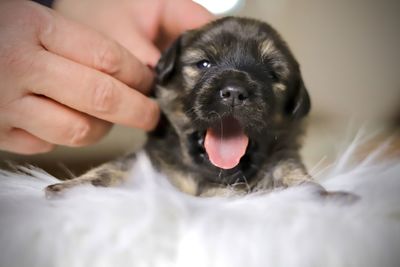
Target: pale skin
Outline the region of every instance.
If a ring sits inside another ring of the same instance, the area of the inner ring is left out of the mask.
[[[31,154],[48,152],[58,145],[73,146],[83,146],[97,142],[108,132],[113,123],[148,130],[156,126],[159,116],[159,107],[154,101],[147,97],[154,79],[154,74],[150,67],[154,67],[163,49],[183,31],[200,26],[212,19],[212,15],[201,7],[189,0],[57,0],[52,10],[29,1],[17,0],[0,0],[0,150],[23,154]]]

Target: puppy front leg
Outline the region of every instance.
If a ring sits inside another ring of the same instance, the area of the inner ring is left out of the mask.
[[[91,184],[95,186],[101,186],[105,187],[114,186],[119,184],[125,179],[126,175],[130,168],[135,158],[135,154],[132,153],[125,156],[117,159],[113,161],[105,163],[96,168],[92,169],[80,176],[76,178],[59,183],[48,186],[44,189],[47,197],[52,197],[64,191],[69,188],[80,185],[85,184]]]
[[[264,176],[254,186],[252,190],[256,192],[261,191],[270,191],[274,189],[281,188],[286,188],[291,186],[295,186],[307,183],[308,184],[314,184],[320,187],[313,179],[308,173],[305,167],[298,157],[275,157],[277,158],[271,159],[270,163],[263,167]]]
[[[290,159],[279,160],[273,168],[272,171],[272,179],[274,187],[287,187],[300,185],[306,183],[316,183],[313,179],[308,173],[303,163],[299,160],[290,158]]]
[[[303,163],[296,159],[288,159],[284,160],[278,161],[277,165],[273,168],[272,177],[274,188],[284,187],[297,186],[301,185],[310,186],[321,199],[335,199],[344,201],[348,203],[352,203],[358,200],[360,198],[356,195],[348,192],[340,191],[328,191],[322,186],[313,179],[308,173]]]

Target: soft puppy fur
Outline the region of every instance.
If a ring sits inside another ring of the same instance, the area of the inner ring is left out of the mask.
[[[303,120],[310,110],[310,99],[304,84],[298,63],[288,47],[277,32],[268,23],[246,18],[226,17],[210,23],[201,28],[189,31],[180,36],[170,48],[163,54],[156,68],[157,78],[154,93],[162,111],[162,118],[156,130],[148,134],[148,141],[145,148],[155,168],[168,176],[172,183],[181,190],[190,194],[203,196],[239,194],[295,185],[312,181],[300,159],[299,152]],[[47,192],[51,194],[77,184],[90,182],[95,185],[109,186],[121,182],[135,158],[134,153],[112,162],[105,164],[75,179],[48,187]]]

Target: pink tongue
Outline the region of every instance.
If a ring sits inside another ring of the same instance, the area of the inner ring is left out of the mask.
[[[219,126],[213,128],[209,128],[206,133],[204,144],[207,153],[210,161],[214,165],[220,168],[225,169],[231,169],[235,167],[239,162],[241,158],[245,153],[248,143],[249,139],[244,133],[238,121],[233,118],[226,118],[222,120],[222,125],[217,125]]]

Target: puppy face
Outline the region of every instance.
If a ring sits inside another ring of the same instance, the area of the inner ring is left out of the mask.
[[[310,100],[302,80],[298,64],[290,51],[275,30],[265,23],[250,19],[227,17],[213,22],[199,29],[185,33],[172,45],[162,57],[157,66],[158,79],[155,93],[164,114],[179,139],[179,149],[184,167],[199,174],[202,178],[212,182],[227,184],[236,182],[239,176],[249,179],[255,177],[269,156],[268,153],[275,153],[274,148],[285,142],[288,137],[293,138],[296,122],[306,115],[310,108]]]

